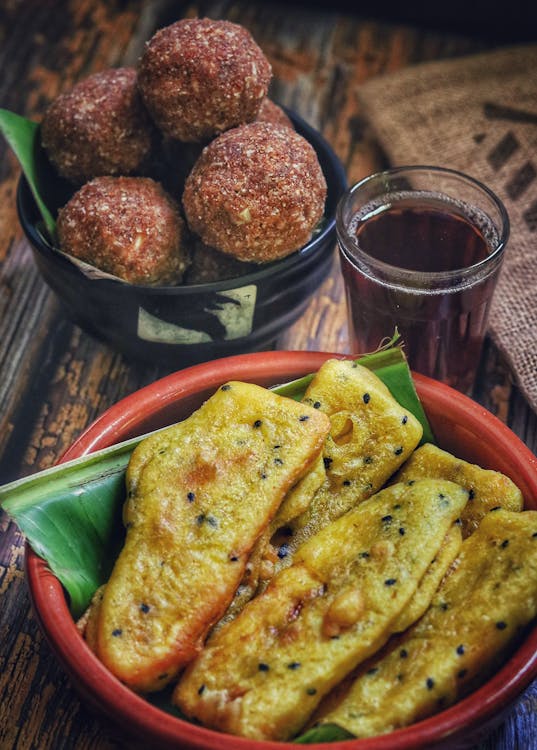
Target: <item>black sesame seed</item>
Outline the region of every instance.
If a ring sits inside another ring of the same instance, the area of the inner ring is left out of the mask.
[[[301,664],[300,662],[296,662],[296,661],[288,664],[287,667],[288,669],[295,670],[299,668],[300,668]]]
[[[410,480],[407,482],[407,486],[412,486],[415,482],[415,480]]]
[[[218,522],[217,518],[212,515],[207,515],[206,518],[207,523],[213,528],[217,528],[218,526]]]
[[[466,669],[462,669],[457,673],[457,677],[460,679],[463,679],[467,674],[468,670]]]
[[[232,554],[229,556],[229,560],[232,562],[235,562],[239,560],[239,559],[238,555],[234,554]]]
[[[206,688],[205,684],[202,684],[198,689],[198,695],[202,695]]]
[[[306,690],[306,693],[311,696],[315,695],[317,693],[317,689],[312,687],[311,687]]]
[[[280,444],[279,444],[277,444],[273,446],[273,449],[276,450],[282,447],[281,446]]]
[[[122,634],[122,629],[117,628],[112,631],[112,636],[117,637],[121,636]]]
[[[447,610],[449,606],[448,603],[444,602],[443,602],[438,606],[444,611],[446,611]]]
[[[475,493],[474,489],[470,489],[468,492],[469,498],[469,500],[473,500],[475,497]]]
[[[426,686],[428,690],[432,690],[435,684],[434,679],[430,677],[428,677],[426,681]]]
[[[532,534],[532,538],[537,538],[537,531]]]
[[[308,420],[309,420],[309,415],[302,415],[299,417],[299,421],[302,422],[304,422]]]
[[[463,655],[465,652],[464,645],[460,644],[456,649],[456,653],[459,655]]]
[[[404,677],[405,676],[401,673],[400,672],[397,676],[397,680],[400,682],[403,681]]]
[[[258,670],[264,672],[270,671],[269,670],[270,668],[268,664],[264,663],[259,663],[258,666]]]
[[[192,503],[195,499],[195,493],[191,491],[187,493],[187,498],[188,502]]]
[[[386,586],[390,586],[394,585],[397,581],[397,579],[395,578],[389,578],[384,581],[384,583]]]
[[[274,460],[274,464],[277,465],[283,465],[283,463],[284,463],[282,459],[278,457],[277,456]]]
[[[224,384],[221,388],[222,391],[227,391],[231,389],[231,385],[227,384]]]
[[[386,515],[381,518],[382,522],[387,523],[391,522],[392,520],[392,516],[388,514],[389,515]]]
[[[496,622],[496,628],[499,630],[503,630],[507,628],[507,623],[504,621],[500,621]]]
[[[158,450],[158,454],[161,455],[165,454],[167,451],[167,449],[165,448]]]
[[[405,535],[405,529],[403,527],[399,527],[398,531],[401,536]]]
[[[370,402],[370,398],[371,398],[369,393],[364,393],[363,397],[363,401],[366,405],[367,404]]]
[[[501,548],[506,548],[509,544],[509,540],[507,539],[506,539],[500,544]]]
[[[260,478],[264,480],[265,479],[267,478],[266,472],[265,474],[264,472],[260,474]]]
[[[398,503],[393,506],[394,511],[395,510],[397,510],[401,508],[402,507],[401,504]]]
[[[408,416],[406,415],[404,415],[401,420],[401,422],[403,425],[407,424],[408,420]]]
[[[399,653],[399,656],[402,658],[407,658],[408,656],[408,651],[405,649],[401,649]]]
[[[373,457],[369,456],[365,456],[367,457],[364,457],[363,462],[364,464],[368,465],[373,463]]]
[[[313,403],[313,408],[318,409],[321,407],[321,402],[317,401]]]
[[[147,614],[150,610],[150,606],[145,603],[141,603],[139,608],[142,613]]]
[[[401,455],[403,452],[403,447],[401,446],[394,450],[394,454],[397,456]]]
[[[347,479],[342,482],[343,486],[349,486],[351,485],[351,481]],[[535,535],[536,537],[537,535],[537,534]]]
[[[454,523],[454,525],[461,526],[462,524],[462,520],[461,518],[457,518]]]
[[[446,496],[442,493],[439,493],[439,497],[440,499],[444,499],[445,497]]]
[[[323,461],[325,469],[329,469],[333,461],[333,459],[329,457],[323,457]]]
[[[370,553],[366,551],[362,551],[364,552],[360,552],[358,556],[360,558],[368,558],[370,557]]]
[[[282,544],[284,545],[281,545],[277,553],[278,558],[280,559],[284,559],[288,555],[289,551],[289,546],[286,544]]]
[[[196,523],[199,527],[200,526],[204,523],[206,517],[205,514],[199,514],[196,518]]]
[[[262,420],[258,419],[253,423],[253,427],[256,428],[260,428],[262,424]]]

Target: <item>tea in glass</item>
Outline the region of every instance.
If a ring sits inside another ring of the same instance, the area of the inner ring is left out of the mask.
[[[461,173],[434,167],[405,167],[374,175],[353,186],[340,201],[336,218],[341,265],[345,283],[351,340],[355,353],[373,351],[397,329],[401,333],[405,351],[412,369],[443,381],[464,392],[471,391],[486,330],[490,304],[501,266],[509,229],[508,216],[499,199],[484,185]]]

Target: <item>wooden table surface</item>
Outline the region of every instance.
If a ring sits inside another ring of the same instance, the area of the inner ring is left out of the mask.
[[[359,107],[355,89],[368,78],[423,61],[458,56],[498,46],[502,41],[479,37],[474,30],[468,35],[374,19],[354,13],[325,10],[302,3],[199,2],[74,0],[70,2],[5,0],[0,9],[0,106],[38,120],[48,102],[82,77],[107,67],[135,63],[145,42],[156,29],[187,15],[229,19],[248,27],[273,64],[273,98],[291,107],[324,134],[344,163],[350,183],[386,164]],[[0,146],[0,484],[50,466],[92,420],[122,397],[169,372],[165,365],[142,365],[128,361],[72,324],[40,277],[17,219],[14,197],[20,168],[4,142]],[[51,653],[32,614],[24,579],[24,547],[20,532],[4,515],[0,516],[0,748],[101,750],[131,746],[119,729],[94,714],[81,701]],[[277,342],[278,348],[349,352],[346,317],[339,267],[335,263],[332,273],[312,300],[304,316]],[[535,453],[537,444],[536,418],[515,387],[503,359],[488,342],[474,397],[512,427]],[[520,699],[501,726],[478,746],[482,750],[527,750],[537,747],[537,682]]]

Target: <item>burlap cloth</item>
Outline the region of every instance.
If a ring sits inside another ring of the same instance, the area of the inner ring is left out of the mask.
[[[437,165],[461,170],[481,180],[494,190],[504,202],[510,217],[511,233],[502,273],[492,306],[488,332],[509,363],[517,383],[533,408],[537,411],[537,44],[497,49],[491,52],[444,61],[416,65],[396,73],[377,77],[362,85],[358,93],[368,119],[392,166],[415,164]]]

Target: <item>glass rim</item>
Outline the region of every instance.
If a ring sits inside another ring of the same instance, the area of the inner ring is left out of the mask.
[[[350,186],[341,197],[336,208],[336,231],[340,250],[354,266],[360,257],[387,274],[397,273],[400,279],[409,282],[415,280],[445,282],[482,273],[490,267],[495,267],[500,261],[510,236],[510,219],[504,204],[494,191],[481,181],[461,171],[445,167],[429,165],[410,165],[390,168],[372,173]],[[394,265],[378,259],[361,248],[355,238],[344,228],[343,215],[344,208],[358,191],[374,180],[395,176],[405,172],[430,172],[460,179],[483,192],[495,206],[499,214],[501,226],[494,220],[494,224],[499,230],[498,241],[490,254],[476,263],[447,271],[418,271]]]

